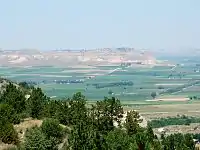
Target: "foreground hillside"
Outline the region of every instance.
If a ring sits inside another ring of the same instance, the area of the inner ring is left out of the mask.
[[[2,143],[0,148],[7,148],[12,147],[12,149],[29,150],[33,149],[38,150],[47,150],[45,149],[54,150],[59,149],[66,150],[64,149],[81,150],[99,149],[112,150],[125,150],[129,149],[138,150],[167,150],[184,149],[190,150],[194,149],[195,145],[193,141],[193,134],[177,134],[165,135],[164,132],[160,138],[154,133],[150,124],[145,127],[140,126],[143,120],[141,118],[138,112],[132,110],[127,112],[126,115],[119,100],[115,99],[114,97],[106,98],[91,105],[87,105],[85,97],[80,93],[74,94],[72,98],[64,100],[51,100],[45,96],[40,88],[31,87],[30,98],[25,98],[24,92],[11,83],[10,83],[5,87],[5,91],[1,94],[0,101],[0,139]]]

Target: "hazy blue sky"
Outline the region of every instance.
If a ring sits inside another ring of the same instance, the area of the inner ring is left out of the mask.
[[[90,48],[113,47],[120,47],[125,46],[129,47],[157,49],[163,48],[168,49],[193,48],[200,48],[200,0],[0,0],[0,48],[5,49],[35,48],[45,50],[50,49],[69,48],[73,49],[78,48]]]

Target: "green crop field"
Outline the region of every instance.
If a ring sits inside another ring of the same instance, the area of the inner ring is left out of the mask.
[[[151,94],[153,92],[162,93],[162,95],[168,95],[184,97],[194,96],[200,96],[200,83],[196,83],[196,81],[200,80],[200,73],[197,71],[194,71],[200,69],[190,62],[183,66],[178,64],[177,67],[163,66],[156,66],[151,68],[147,67],[135,68],[127,68],[119,66],[101,66],[94,68],[67,68],[45,67],[46,66],[40,67],[17,68],[1,67],[0,70],[0,76],[9,79],[19,82],[24,81],[33,82],[37,82],[37,86],[41,87],[47,95],[51,97],[55,96],[59,98],[71,97],[74,93],[79,91],[83,93],[89,100],[100,100],[104,98],[104,96],[110,96],[112,95],[127,103],[127,105],[129,101],[134,104],[137,103],[148,103],[144,100],[148,100],[152,99]],[[192,83],[195,82],[192,87],[187,87]],[[82,82],[74,82],[76,81],[84,81]],[[65,81],[71,81],[66,83]],[[162,103],[160,102],[154,102],[157,103]]]

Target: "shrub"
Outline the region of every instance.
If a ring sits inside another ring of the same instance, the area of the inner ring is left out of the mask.
[[[14,128],[12,124],[8,122],[5,123],[0,125],[0,140],[5,143],[10,144],[18,144],[19,140],[18,142],[18,137],[17,133]]]
[[[0,104],[0,117],[1,121],[5,121],[12,122],[13,118],[14,109],[9,105],[7,104]]]
[[[19,124],[20,122],[20,115],[16,114],[16,113],[13,107],[7,104],[0,104],[0,117],[1,121],[13,123],[15,124]]]
[[[27,150],[31,150],[35,149],[42,150],[53,149],[52,146],[52,145],[48,139],[46,137],[44,133],[42,133],[41,129],[37,127],[35,127],[27,131],[25,137],[24,148]]]
[[[15,115],[12,121],[14,124],[19,124],[21,120],[20,115],[16,114],[18,115]]]
[[[43,133],[48,137],[54,137],[58,139],[61,139],[63,136],[63,128],[59,125],[59,121],[55,119],[49,118],[50,119],[45,119],[42,124],[41,127]]]
[[[159,87],[158,85],[158,89],[164,89],[164,87],[160,85]]]
[[[156,92],[152,92],[151,95],[151,96],[154,100],[157,95],[157,93]]]

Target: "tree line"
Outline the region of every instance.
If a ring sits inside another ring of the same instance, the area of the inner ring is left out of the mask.
[[[102,101],[98,101],[94,104],[89,106],[85,97],[79,92],[73,95],[72,97],[65,100],[52,100],[44,94],[40,88],[31,87],[24,91],[22,87],[17,87],[10,82],[6,87],[5,91],[0,95],[0,141],[10,144],[15,144],[17,150],[55,150],[59,149],[66,150],[139,150],[173,150],[177,149],[190,150],[194,149],[195,145],[193,141],[193,135],[189,134],[184,135],[180,134],[164,135],[160,138],[156,135],[154,133],[150,124],[145,128],[139,125],[142,121],[138,112],[133,110],[128,112],[123,123],[124,112],[125,113],[119,99],[112,97],[109,98],[105,97]],[[13,124],[18,124],[28,117],[43,120],[41,127],[34,127],[26,130],[24,140],[20,140],[17,133],[14,128]],[[27,93],[31,95],[26,98]]]
[[[184,116],[171,117],[156,119],[149,121],[149,125],[150,124],[152,128],[158,128],[167,126],[172,125],[190,125],[192,123],[200,123],[200,118],[195,117],[191,117],[183,115]]]

